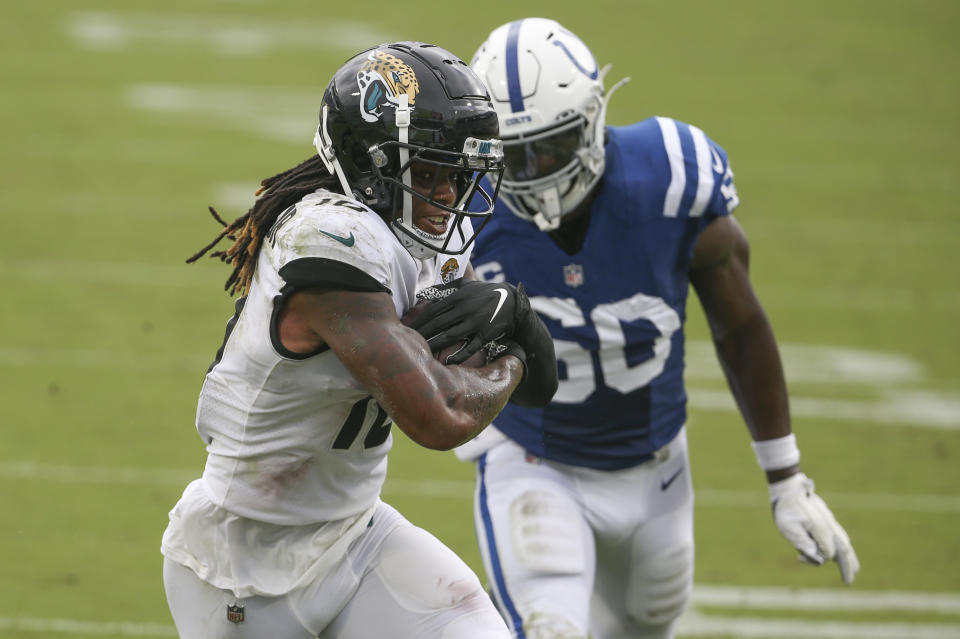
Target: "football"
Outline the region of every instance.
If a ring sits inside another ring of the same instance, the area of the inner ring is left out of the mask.
[[[410,326],[417,316],[419,316],[430,302],[428,301],[420,301],[405,312],[400,321],[406,326]],[[472,368],[478,368],[486,365],[486,355],[485,351],[481,349],[459,365]],[[434,357],[441,362],[445,362],[446,358],[457,351],[460,347],[460,344],[454,344],[434,353]]]
[[[458,365],[473,368],[478,368],[486,365],[486,353],[482,348]],[[454,354],[460,347],[460,343],[446,347],[439,352],[434,353],[436,359],[445,363],[447,356]]]

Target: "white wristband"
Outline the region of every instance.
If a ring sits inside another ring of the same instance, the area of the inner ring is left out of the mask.
[[[796,441],[795,435],[791,434],[783,437],[768,440],[751,442],[754,451],[759,465],[765,471],[775,470],[799,464],[800,454]]]

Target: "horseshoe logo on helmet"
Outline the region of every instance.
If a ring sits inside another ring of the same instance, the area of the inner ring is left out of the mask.
[[[591,60],[594,68],[593,71],[588,71],[574,56],[564,43],[558,39],[553,39],[552,43],[563,51],[579,71],[588,77],[592,80],[597,80],[599,73],[599,67],[595,60],[591,55]]]

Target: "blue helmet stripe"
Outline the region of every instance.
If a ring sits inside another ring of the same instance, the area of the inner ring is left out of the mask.
[[[508,30],[506,54],[506,67],[508,88],[511,108],[512,112],[524,111],[523,95],[522,95],[519,75],[518,52],[518,42],[520,30],[523,21],[519,20],[511,23]]]

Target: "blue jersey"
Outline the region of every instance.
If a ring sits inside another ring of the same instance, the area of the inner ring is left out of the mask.
[[[730,214],[739,202],[725,152],[695,127],[659,116],[625,127],[608,127],[605,171],[597,191],[583,245],[573,256],[563,252],[546,233],[510,212],[502,202],[477,239],[472,260],[479,279],[524,283],[532,304],[553,334],[561,384],[551,404],[536,410],[508,404],[494,422],[496,427],[532,454],[567,464],[609,470],[629,467],[649,459],[653,452],[673,439],[686,420],[686,395],[683,383],[685,306],[688,294],[688,269],[695,243],[701,231],[716,217]]]

